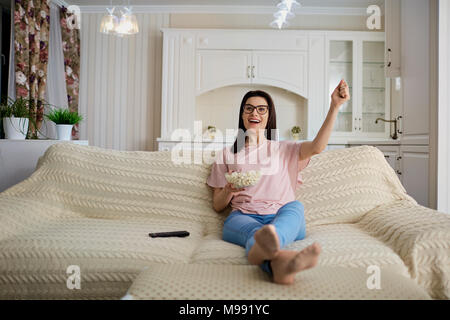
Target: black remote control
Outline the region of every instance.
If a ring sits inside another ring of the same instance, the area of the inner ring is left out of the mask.
[[[175,231],[173,232],[167,232],[153,233],[149,233],[149,236],[153,238],[160,237],[184,237],[189,236],[190,233],[186,231]]]

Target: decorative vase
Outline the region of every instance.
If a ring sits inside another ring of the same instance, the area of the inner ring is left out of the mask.
[[[73,125],[59,124],[57,124],[56,127],[57,132],[57,136],[58,140],[71,140],[71,136]]]
[[[300,133],[292,133],[292,138],[295,140],[299,140],[300,138]]]
[[[208,128],[207,130],[209,137],[209,139],[214,140],[215,138],[216,133],[216,129],[214,128]]]
[[[20,118],[12,117],[10,118],[3,118],[3,126],[5,134],[5,138],[7,139],[20,140],[25,140],[28,130],[29,123],[29,119],[27,118]]]

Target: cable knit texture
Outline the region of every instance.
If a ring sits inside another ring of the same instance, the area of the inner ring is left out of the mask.
[[[177,164],[171,161],[171,152],[127,152],[61,143],[50,147],[39,161],[36,172],[29,178],[0,194],[0,298],[69,299],[101,299],[122,297],[138,275],[148,266],[159,264],[181,268],[167,268],[167,272],[179,270],[192,264],[203,265],[205,274],[216,267],[232,267],[226,276],[217,271],[218,281],[234,281],[244,274],[253,274],[264,286],[268,279],[256,269],[246,266],[245,249],[221,240],[223,222],[230,211],[229,207],[218,215],[212,208],[212,191],[206,183],[212,164]],[[342,269],[364,270],[371,265],[379,266],[382,274],[401,280],[408,279],[416,283],[433,298],[449,299],[450,216],[420,206],[408,195],[381,152],[374,147],[364,146],[325,152],[312,158],[310,164],[302,172],[303,183],[297,190],[297,199],[304,204],[307,227],[307,237],[288,246],[292,249],[299,250],[316,240],[323,248],[316,271],[309,273],[312,282],[316,276],[319,283],[334,267],[336,272]],[[66,284],[69,276],[66,268],[72,264],[80,267],[81,289],[68,289]],[[191,235],[186,238],[149,238],[148,232],[187,230]],[[348,287],[344,286],[334,294],[335,299],[345,298]],[[322,292],[309,293],[304,296],[321,299]],[[278,289],[270,295],[273,299],[282,297]],[[196,152],[192,159],[202,159],[202,153]],[[342,274],[342,279],[352,278],[351,273]],[[154,269],[153,279],[158,279],[158,269]],[[390,291],[384,291],[385,297],[393,297]],[[405,292],[404,298],[411,296]]]
[[[430,300],[429,295],[412,280],[389,271],[382,271],[379,286],[368,289],[367,280],[369,276],[365,268],[319,267],[303,271],[297,275],[296,280],[293,285],[285,286],[273,283],[265,272],[256,266],[216,265],[212,266],[191,264],[187,265],[164,265],[156,264],[151,265],[138,276],[128,292],[128,296],[135,300],[145,299],[190,300],[216,300],[220,299],[235,300],[295,300],[310,299],[333,300],[337,298],[349,300]]]

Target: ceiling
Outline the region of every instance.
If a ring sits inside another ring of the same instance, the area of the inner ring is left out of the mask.
[[[208,6],[276,6],[281,0],[129,0],[69,0],[65,0],[66,3],[83,6],[94,5],[103,5],[108,6],[112,3],[114,5],[121,5],[130,3],[132,5],[147,6],[151,5],[158,6],[170,6],[174,5],[185,6],[193,5]],[[352,8],[366,8],[370,5],[375,4],[381,6],[384,4],[384,0],[296,0],[304,7],[321,7]]]

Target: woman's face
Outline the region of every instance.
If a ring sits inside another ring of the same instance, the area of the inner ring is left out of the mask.
[[[247,99],[247,100],[244,106],[244,112],[242,113],[242,117],[244,125],[247,130],[252,129],[256,132],[259,130],[265,131],[263,130],[266,128],[269,115],[269,107],[267,102],[265,98],[261,97],[251,97]]]

